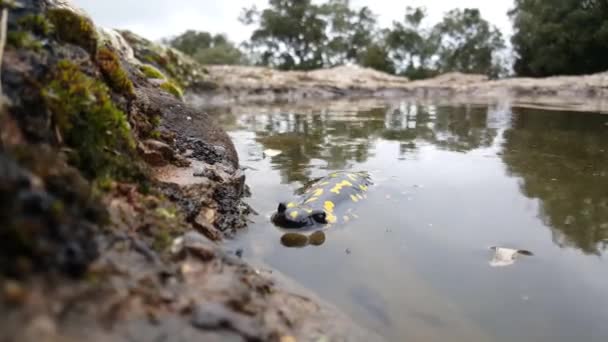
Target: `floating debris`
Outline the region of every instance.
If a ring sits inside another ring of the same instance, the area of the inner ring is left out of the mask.
[[[275,157],[283,153],[281,152],[283,151],[271,149],[267,149],[263,151],[264,156],[273,157]]]
[[[520,250],[508,248],[494,246],[489,248],[495,252],[492,258],[489,263],[490,266],[495,267],[501,267],[513,265],[518,255],[534,256],[532,252],[525,250]]]
[[[351,254],[351,251],[348,247],[345,251],[346,254]]]

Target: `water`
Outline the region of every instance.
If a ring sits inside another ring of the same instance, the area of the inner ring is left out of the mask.
[[[345,311],[361,325],[378,332],[389,341],[421,340],[478,341],[608,341],[608,264],[604,256],[608,242],[608,116],[600,114],[564,112],[494,106],[437,106],[425,104],[363,102],[312,106],[234,108],[231,112],[220,110],[216,113],[235,141],[254,197],[248,200],[260,212],[249,229],[230,243],[244,249],[245,258],[261,260],[290,276]],[[280,244],[281,231],[268,220],[280,201],[288,200],[303,183],[334,170],[370,170],[375,182],[368,199],[356,209],[359,219],[326,232],[327,240],[321,247],[287,248]],[[490,267],[491,245],[531,250],[535,256],[520,256],[511,267]],[[283,153],[274,157],[263,157],[264,149],[276,149]]]

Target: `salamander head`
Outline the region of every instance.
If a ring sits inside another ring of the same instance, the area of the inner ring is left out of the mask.
[[[315,210],[290,203],[291,204],[280,203],[275,214],[273,215],[272,220],[274,224],[283,228],[291,229],[295,229],[314,226],[318,224],[327,224],[326,213],[323,211]]]

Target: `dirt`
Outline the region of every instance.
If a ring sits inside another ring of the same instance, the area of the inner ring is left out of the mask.
[[[455,103],[494,103],[498,102],[528,107],[537,107],[583,111],[608,112],[608,73],[603,73],[585,76],[566,76],[543,78],[510,78],[490,81],[486,76],[455,73],[445,74],[431,79],[414,81],[355,66],[346,66],[310,72],[283,72],[260,67],[222,66],[208,66],[209,79],[218,85],[217,90],[201,92],[193,90],[187,97],[190,102],[199,107],[212,105],[223,106],[255,102],[269,103],[279,101],[306,101],[310,99],[367,98],[395,98],[440,101]]]

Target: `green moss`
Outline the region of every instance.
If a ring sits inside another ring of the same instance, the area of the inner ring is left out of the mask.
[[[159,70],[152,66],[147,64],[145,64],[140,66],[140,69],[145,76],[150,79],[165,79],[165,77]]]
[[[64,60],[57,64],[47,85],[43,87],[42,94],[48,107],[53,115],[53,120],[66,144],[77,151],[70,158],[71,163],[75,165],[90,178],[107,177],[115,177],[121,179],[132,179],[141,176],[141,170],[133,161],[135,145],[126,115],[113,104],[110,97],[108,88],[102,83],[81,72],[78,66],[69,61]]]
[[[103,47],[98,50],[96,57],[96,62],[111,88],[115,91],[130,98],[135,98],[135,92],[134,87],[126,71],[124,70],[118,57],[109,47]]]
[[[26,31],[12,31],[7,33],[7,45],[20,49],[40,50],[43,47],[41,42],[31,33]]]
[[[160,87],[164,90],[178,98],[182,98],[184,94],[183,95],[183,90],[177,85],[170,81],[168,81],[163,83]]]
[[[31,15],[26,15],[20,18],[17,22],[20,28],[33,32],[35,34],[43,36],[47,36],[52,33],[54,29],[53,25],[45,16],[38,14],[29,14]]]
[[[160,131],[156,130],[155,130],[150,133],[150,138],[152,138],[158,140],[162,138],[162,135]]]
[[[47,12],[47,17],[53,25],[58,38],[63,41],[77,45],[94,55],[97,48],[98,36],[95,26],[91,20],[68,9],[56,8],[57,9],[52,9]]]

